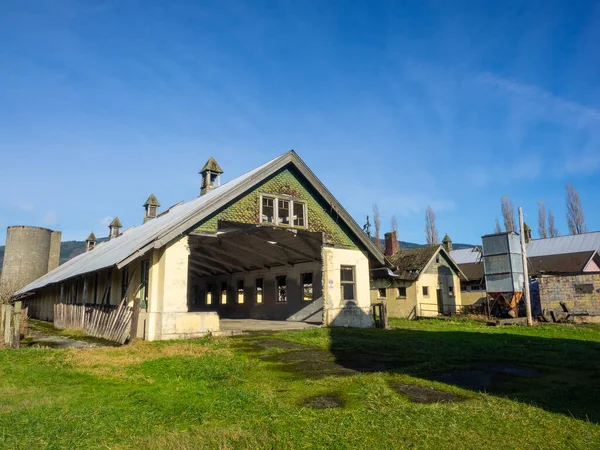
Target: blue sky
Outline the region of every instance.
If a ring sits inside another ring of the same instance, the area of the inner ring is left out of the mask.
[[[429,204],[435,209],[440,234],[449,233],[455,242],[479,243],[479,236],[493,231],[495,217],[500,216],[499,198],[506,194],[525,209],[526,219],[536,230],[537,202],[543,200],[556,216],[560,233],[567,233],[564,183],[571,180],[580,193],[589,230],[600,230],[600,210],[596,199],[600,184],[600,3],[591,1],[536,2],[316,1],[2,1],[0,8],[0,228],[21,223],[62,229],[63,240],[84,239],[90,231],[105,237],[109,220],[117,214],[125,226],[141,224],[144,200],[154,191],[163,207],[197,196],[199,188],[198,170],[212,154],[230,179],[293,147],[361,225],[375,202],[381,211],[383,232],[389,229],[392,214],[397,216],[401,240],[424,242],[424,213]]]

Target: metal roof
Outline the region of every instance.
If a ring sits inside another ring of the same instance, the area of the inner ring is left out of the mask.
[[[478,249],[478,247],[472,247],[474,248],[469,248],[454,250],[450,251],[450,255],[457,264],[461,264],[476,263],[480,262],[481,257],[481,253]]]
[[[380,263],[384,263],[383,253],[368,239],[359,226],[321,183],[294,151],[290,151],[228,182],[201,196],[172,208],[168,214],[164,214],[137,227],[132,227],[126,230],[118,237],[99,244],[92,250],[70,260],[19,290],[15,295],[20,295],[63,280],[115,266],[120,268],[154,248],[159,248],[188,231],[196,224],[271,174],[291,163],[296,167],[332,206],[333,210],[340,215],[365,246]]]
[[[592,232],[575,235],[568,235],[551,238],[541,239],[537,239],[530,241],[527,245],[527,256],[531,257],[583,252],[600,250],[600,232]]]

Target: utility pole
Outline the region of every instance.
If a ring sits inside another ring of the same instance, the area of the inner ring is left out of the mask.
[[[518,208],[520,231],[520,238],[522,254],[523,271],[524,281],[524,291],[527,322],[528,327],[533,325],[531,306],[529,282],[528,267],[526,250],[524,225],[523,218],[523,214],[522,207]]]

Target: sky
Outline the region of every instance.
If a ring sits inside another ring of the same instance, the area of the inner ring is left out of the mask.
[[[455,242],[479,244],[481,235],[492,232],[500,210],[500,197],[506,195],[525,210],[525,221],[537,230],[537,205],[540,200],[555,214],[560,234],[566,234],[565,183],[572,182],[580,194],[588,230],[600,230],[600,209],[596,200],[600,185],[600,3],[595,1],[355,1],[351,0],[253,1],[129,1],[4,0],[0,6],[0,245],[5,241],[4,229],[10,225],[36,225],[62,230],[64,240],[84,240],[92,230],[98,237],[108,235],[108,222],[117,215],[125,227],[142,224],[144,200],[154,192],[163,208],[199,195],[199,170],[212,155],[223,169],[225,182],[293,148],[361,226],[376,203],[381,213],[382,232],[390,230],[392,215],[396,215],[401,240],[424,243],[425,208],[435,209],[440,238],[447,232]]]

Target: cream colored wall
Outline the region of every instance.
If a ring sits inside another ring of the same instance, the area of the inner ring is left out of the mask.
[[[162,249],[154,251],[151,258],[150,276],[149,281],[150,286],[148,302],[147,319],[147,332],[145,338],[150,340],[181,339],[199,337],[211,331],[219,331],[219,318],[217,312],[188,312],[187,294],[188,290],[188,264],[190,252],[187,235],[172,242]]]
[[[374,304],[384,301],[386,302],[388,317],[393,318],[415,318],[417,301],[416,292],[416,286],[415,282],[403,281],[374,280],[371,284],[371,303]],[[398,287],[406,287],[406,297],[398,297]],[[382,299],[378,294],[378,289],[386,287],[386,297]]]
[[[322,252],[323,274],[324,316],[324,324],[330,326],[372,327],[372,322],[370,303],[370,279],[368,258],[359,250],[342,249],[329,247],[323,247]],[[356,302],[343,301],[341,294],[340,271],[342,265],[355,266]]]
[[[455,275],[451,276],[440,276],[436,274],[426,273],[422,273],[416,283],[417,313],[418,317],[434,317],[438,315],[437,289],[441,289],[443,294],[444,313],[455,314],[460,312],[461,301],[460,282],[459,277]],[[449,286],[454,286],[454,296],[449,296]],[[423,295],[423,287],[428,286],[428,296]]]

